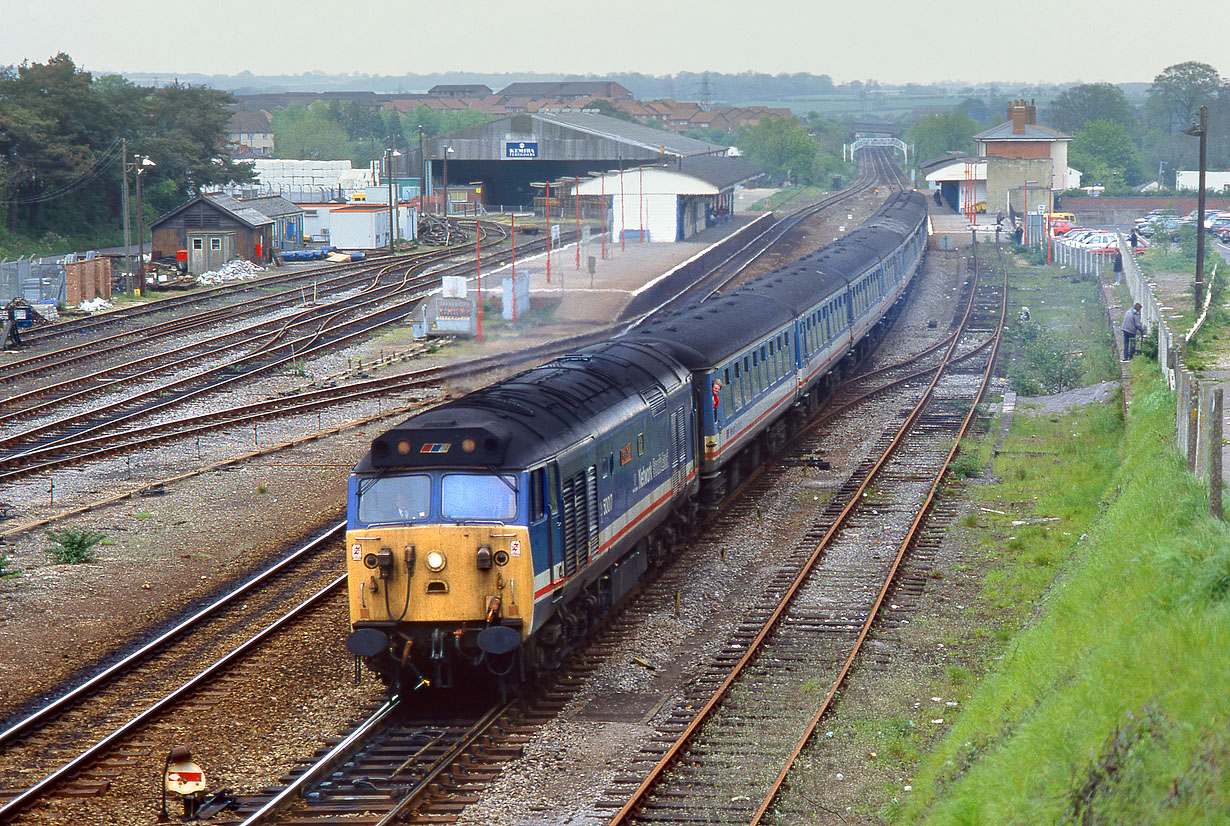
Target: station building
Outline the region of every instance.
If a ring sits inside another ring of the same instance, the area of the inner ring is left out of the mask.
[[[739,157],[703,155],[639,167],[635,169],[601,173],[580,179],[569,189],[589,206],[596,205],[606,216],[603,224],[615,239],[667,242],[683,241],[729,218],[733,212],[734,191],[737,186],[752,182],[763,174],[758,168]]]
[[[394,173],[400,179],[422,178],[428,197],[425,210],[440,213],[448,201],[443,192],[457,184],[467,185],[470,192],[478,191],[486,208],[525,208],[547,194],[547,183],[589,178],[591,173],[618,172],[649,164],[674,163],[702,157],[726,157],[726,147],[591,112],[517,114],[423,141],[422,154],[412,145],[409,152],[396,159]]]

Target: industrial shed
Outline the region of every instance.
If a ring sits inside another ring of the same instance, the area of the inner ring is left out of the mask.
[[[219,269],[232,259],[243,259],[259,264],[267,264],[272,258],[274,220],[240,201],[225,195],[199,195],[152,222],[151,260],[174,259],[178,250],[188,250],[188,271],[194,275]]]
[[[244,206],[252,208],[274,221],[273,242],[274,248],[278,250],[293,250],[302,248],[304,217],[304,212],[302,208],[279,196],[266,196],[254,198],[243,199],[239,202]]]
[[[425,141],[427,189],[437,212],[440,192],[447,183],[480,185],[484,202],[489,205],[526,206],[543,193],[542,182],[577,176],[586,177],[590,172],[627,168],[674,159],[726,155],[726,147],[591,112],[543,113],[512,115]],[[417,178],[420,174],[418,147],[411,145],[410,151],[397,160],[397,178]]]
[[[682,241],[728,218],[732,214],[735,187],[754,181],[764,173],[742,158],[718,156],[676,158],[674,162],[600,174],[580,180],[577,192],[584,202],[602,201],[608,215],[607,224],[614,238],[637,239],[660,242]]]

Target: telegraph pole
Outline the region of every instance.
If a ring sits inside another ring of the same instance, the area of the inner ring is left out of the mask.
[[[126,138],[122,138],[121,166],[122,178],[122,206],[123,218],[124,252],[123,259],[127,265],[125,272],[125,291],[131,293],[133,288],[132,269],[132,261],[130,253],[130,217],[129,190],[127,174],[129,167]]]

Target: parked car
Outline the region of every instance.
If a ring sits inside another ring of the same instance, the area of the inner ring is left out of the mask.
[[[1176,239],[1183,221],[1175,215],[1160,215],[1137,227],[1137,232],[1147,238],[1151,238],[1160,230],[1164,236],[1168,236]]]
[[[1056,236],[1062,236],[1073,230],[1082,229],[1074,223],[1066,219],[1057,218],[1051,221],[1050,226],[1051,233]]]

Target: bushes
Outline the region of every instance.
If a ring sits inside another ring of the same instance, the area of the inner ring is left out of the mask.
[[[55,544],[47,551],[58,564],[76,564],[96,561],[97,557],[94,547],[105,538],[104,534],[86,529],[65,528],[47,532],[47,536]]]
[[[1014,391],[1023,396],[1034,396],[1060,392],[1079,386],[1081,381],[1080,368],[1057,341],[1034,321],[1021,321],[1010,330],[1011,337],[1020,349],[1020,360],[1009,370],[1009,380]]]

